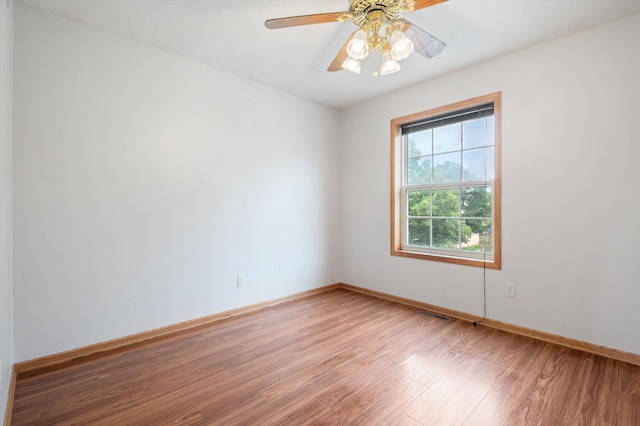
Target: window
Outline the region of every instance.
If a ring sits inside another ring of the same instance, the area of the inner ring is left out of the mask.
[[[391,171],[391,254],[394,255],[501,269],[501,226],[500,222],[501,196],[501,160],[501,92],[391,120],[391,144],[392,148]]]

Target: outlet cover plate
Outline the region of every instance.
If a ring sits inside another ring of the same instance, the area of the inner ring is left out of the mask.
[[[507,283],[506,286],[505,296],[507,297],[514,298],[516,297],[516,285],[511,283]]]

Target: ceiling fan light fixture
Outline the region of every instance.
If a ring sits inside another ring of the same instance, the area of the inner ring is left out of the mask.
[[[374,75],[388,75],[400,70],[399,61],[404,60],[415,51],[428,60],[437,55],[447,46],[443,42],[407,20],[399,17],[400,13],[424,9],[448,0],[350,0],[349,11],[293,16],[265,20],[265,26],[269,29],[275,29],[323,23],[352,21],[359,28],[349,36],[327,69],[330,73],[345,69],[360,74],[362,67],[361,62],[374,50],[383,55],[383,60],[379,71],[374,72]]]
[[[361,61],[359,60],[354,59],[350,57],[347,57],[343,63],[342,66],[343,69],[353,72],[357,74],[360,74],[361,70]]]
[[[394,59],[390,51],[387,51],[383,53],[382,59],[382,63],[380,73],[380,75],[387,75],[392,74],[400,70],[400,65],[396,59]]]
[[[389,40],[390,44],[390,48],[391,54],[395,60],[399,61],[404,59],[408,57],[414,50],[414,45],[412,41],[400,30],[395,30],[391,35]]]
[[[364,59],[368,55],[369,51],[369,47],[368,36],[366,30],[361,29],[356,31],[349,42],[346,50],[349,57],[358,60]]]

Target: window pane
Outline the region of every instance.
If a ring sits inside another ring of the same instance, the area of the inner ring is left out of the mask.
[[[432,219],[433,232],[433,247],[440,248],[449,248],[447,249],[459,248],[459,219]]]
[[[463,168],[464,180],[467,181],[492,180],[494,177],[495,162],[494,153],[494,147],[489,148],[482,148],[463,151]]]
[[[430,207],[429,190],[420,190],[418,191],[408,191],[408,212],[409,216],[430,216]]]
[[[433,163],[434,170],[433,177],[434,183],[438,183],[457,182],[461,181],[461,151],[452,153],[436,155],[433,156]]]
[[[463,123],[463,148],[466,149],[486,146],[494,144],[493,125],[493,116],[490,117],[467,121]],[[489,125],[488,120],[492,123]]]
[[[413,157],[425,155],[430,155],[432,152],[432,128],[427,130],[410,134],[408,137],[408,145],[409,143],[408,156]]]
[[[461,199],[461,217],[484,219],[493,217],[493,208],[492,203],[493,201],[491,185],[486,187],[462,187],[460,191]],[[474,230],[474,232],[482,232],[478,230]]]
[[[461,148],[461,123],[457,123],[451,125],[440,127],[434,129],[434,152],[437,153],[460,150]]]
[[[417,246],[430,247],[430,219],[409,219],[408,234],[408,244]]]
[[[434,189],[432,202],[433,204],[433,210],[432,215],[435,217],[459,217],[459,202],[458,189]]]
[[[493,246],[491,224],[491,220],[473,219],[465,219],[464,221],[471,231],[470,237],[462,243],[461,248],[468,251],[484,252],[488,254],[493,254]]]
[[[412,158],[408,159],[407,182],[410,185],[431,183],[431,159],[430,155],[425,157],[420,157]]]

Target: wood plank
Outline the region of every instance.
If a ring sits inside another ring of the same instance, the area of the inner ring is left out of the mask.
[[[481,317],[462,312],[351,285],[343,283],[334,284],[266,302],[220,313],[117,339],[17,363],[14,366],[18,378],[25,378],[32,375],[37,375],[69,366],[98,359],[129,350],[138,345],[144,345],[175,336],[233,318],[241,317],[245,314],[253,312],[285,302],[329,292],[341,288],[370,295],[443,315],[468,321],[478,321]],[[483,321],[482,325],[526,336],[626,362],[636,365],[640,365],[640,355],[564,337],[494,320],[488,318]]]
[[[13,425],[101,424],[110,425],[164,424],[233,425],[238,424],[293,425],[315,424],[390,425],[455,424],[475,425],[526,424],[640,424],[640,367],[489,327],[473,327],[467,322],[455,319],[448,322],[420,314],[417,308],[342,288],[334,289],[228,318],[165,338],[115,351],[92,360],[16,379],[12,411],[9,416]]]
[[[89,361],[130,349],[138,345],[150,343],[213,324],[231,318],[260,310],[275,305],[325,292],[340,287],[339,283],[318,288],[262,303],[251,305],[172,325],[120,338],[83,347],[14,364],[14,368],[19,378],[42,374],[46,372]]]
[[[366,410],[349,423],[352,425],[368,426],[374,424],[390,424],[398,421],[399,414],[402,414],[401,419],[405,419],[404,409],[427,389],[427,387],[415,381],[409,379],[408,381],[403,381]]]
[[[342,424],[353,423],[353,420],[360,416],[370,408],[375,406],[389,394],[395,394],[408,386],[417,385],[410,378],[411,375],[427,366],[426,360],[418,355],[411,355],[408,359],[396,365],[390,369],[382,376],[368,385],[360,389],[356,388],[355,392],[336,407],[328,412],[322,419],[328,424]],[[380,422],[380,419],[374,419],[374,423]],[[422,391],[424,387],[420,386],[416,386]]]
[[[499,321],[489,318],[483,319],[481,325],[551,343],[606,357],[640,366],[640,354],[632,353],[570,338]],[[441,315],[459,319],[470,322],[476,321],[480,321],[481,317],[463,312],[393,295],[348,284],[340,283],[338,287],[350,290],[411,306]]]
[[[524,393],[526,397],[520,399],[506,419],[507,424],[529,424],[542,421],[549,421],[553,418],[552,412],[564,406],[567,400],[567,395],[572,392],[568,385],[579,360],[574,356],[576,352],[560,346],[554,345],[548,347],[542,362],[533,374],[527,375],[529,385]]]

